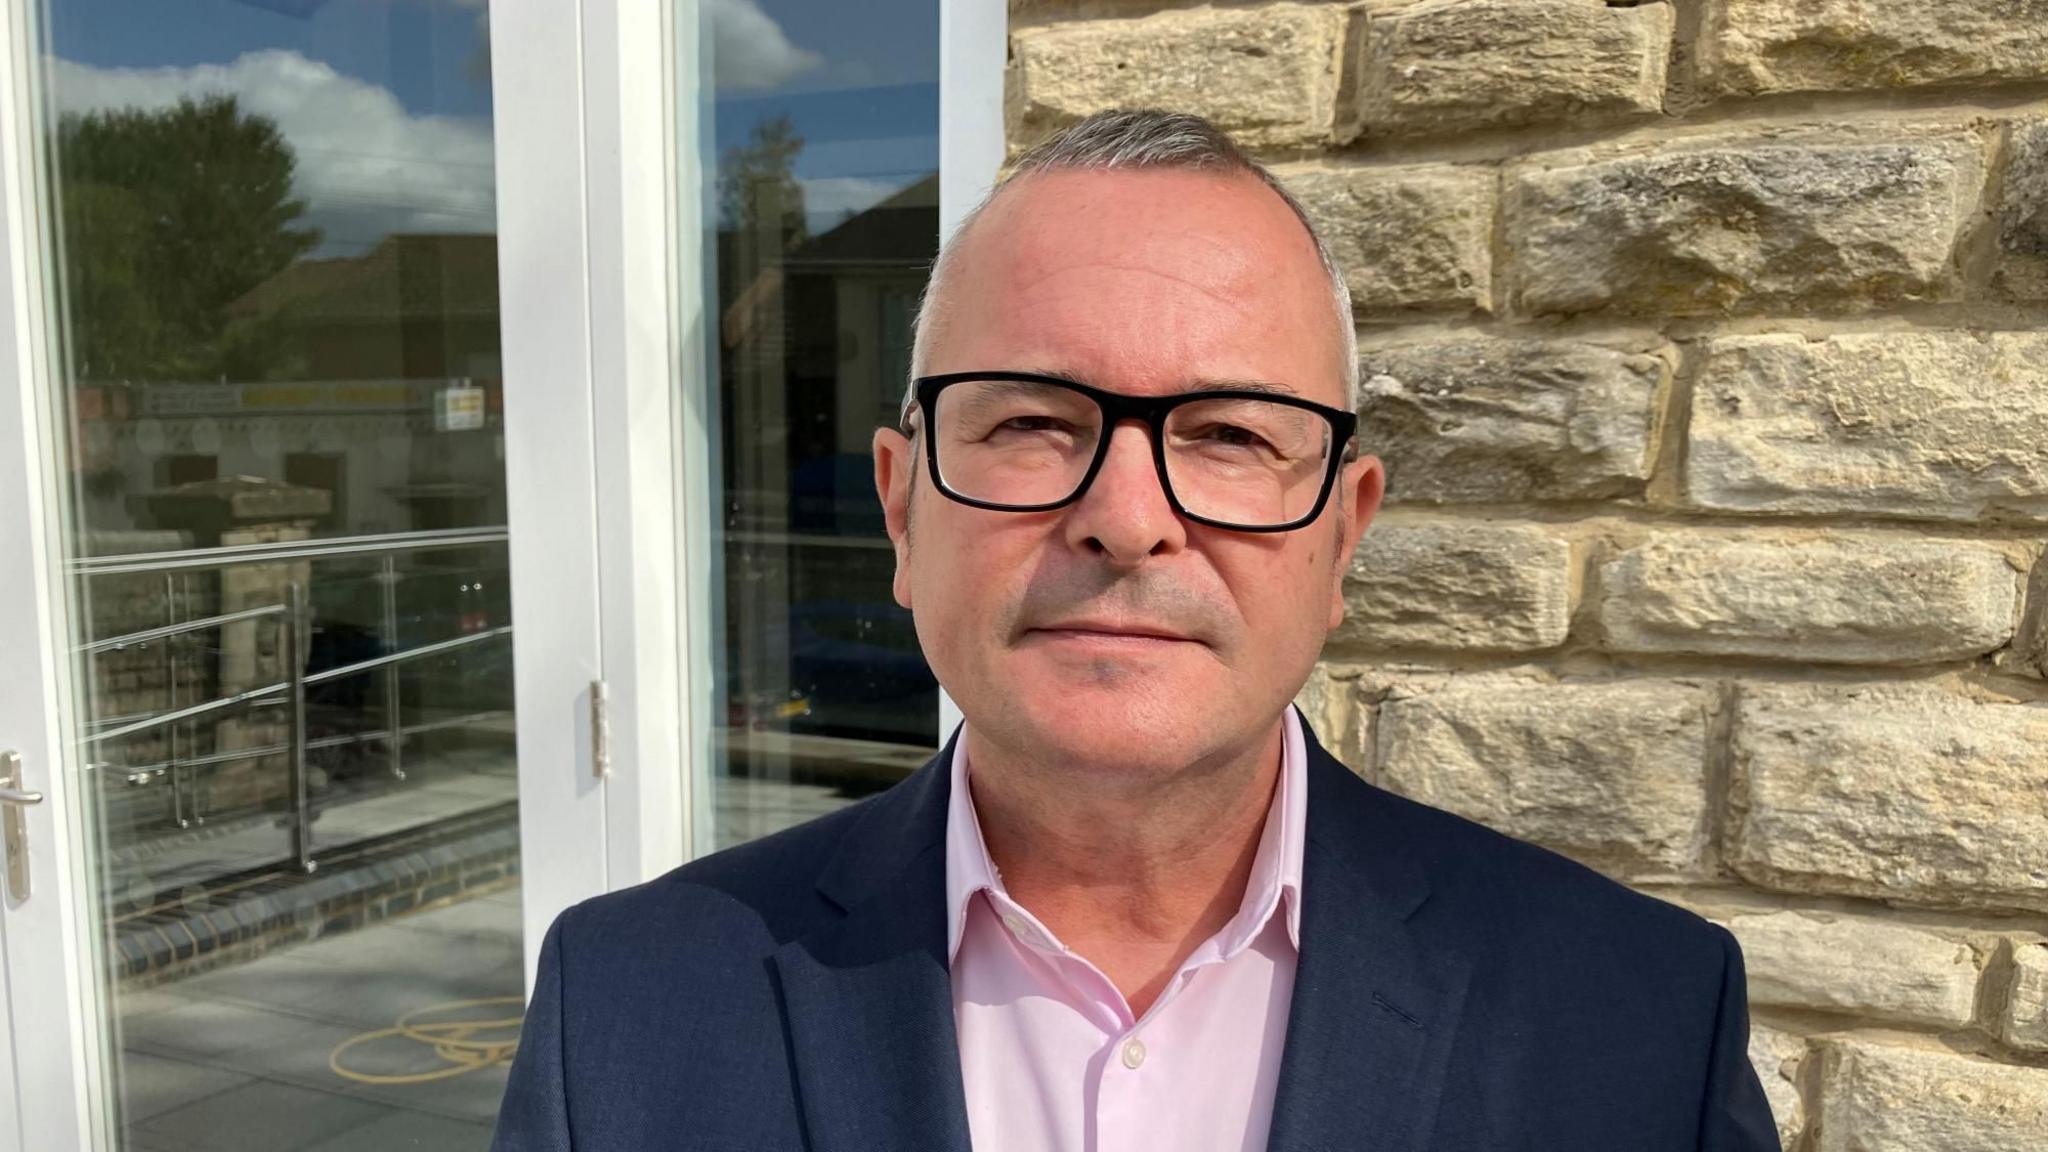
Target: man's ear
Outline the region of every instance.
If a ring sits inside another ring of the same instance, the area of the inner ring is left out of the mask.
[[[1384,493],[1384,469],[1377,457],[1365,456],[1343,467],[1337,482],[1339,491],[1344,498],[1337,501],[1340,515],[1339,540],[1327,627],[1333,630],[1341,624],[1344,616],[1343,575],[1348,568],[1361,540],[1380,508]]]
[[[893,591],[896,602],[905,609],[912,608],[909,566],[909,547],[910,486],[917,470],[917,461],[914,442],[895,429],[884,427],[875,432],[872,443],[876,490],[885,514],[885,526],[895,552]]]

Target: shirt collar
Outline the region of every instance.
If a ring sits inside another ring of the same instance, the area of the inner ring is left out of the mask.
[[[1225,959],[1247,946],[1265,927],[1276,910],[1283,909],[1290,943],[1300,949],[1300,910],[1306,819],[1306,750],[1298,713],[1291,705],[1284,712],[1281,770],[1239,911],[1211,942]],[[964,730],[955,737],[950,765],[950,791],[946,833],[946,872],[949,964],[957,955],[965,929],[969,902],[984,890],[1010,904],[999,873],[987,851],[970,791],[967,745]]]

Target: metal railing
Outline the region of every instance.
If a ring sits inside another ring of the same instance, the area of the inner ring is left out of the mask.
[[[161,711],[112,717],[92,723],[80,743],[89,751],[109,742],[169,727],[170,755],[158,764],[121,766],[131,784],[168,774],[173,796],[173,819],[183,828],[205,817],[186,815],[185,792],[189,770],[283,754],[287,756],[292,860],[305,872],[315,871],[307,751],[384,740],[391,777],[406,780],[402,746],[408,736],[470,724],[496,713],[476,713],[409,725],[401,723],[400,669],[406,664],[511,635],[510,624],[412,647],[308,674],[300,637],[308,618],[306,589],[296,580],[288,582],[286,601],[183,621],[175,620],[177,597],[170,573],[220,569],[242,564],[379,556],[383,642],[393,650],[398,644],[397,558],[406,552],[503,544],[510,538],[504,529],[467,529],[351,537],[324,541],[296,541],[80,559],[71,565],[75,576],[165,574],[168,624],[78,645],[77,653],[86,658],[242,622],[274,620],[283,632],[280,653],[287,674],[285,680],[182,706],[176,705],[179,665],[166,643],[171,707]],[[178,757],[174,725],[277,699],[287,708],[288,735],[285,743]],[[381,670],[386,726],[379,730],[308,739],[305,694],[309,687]],[[88,768],[112,767],[86,755]]]

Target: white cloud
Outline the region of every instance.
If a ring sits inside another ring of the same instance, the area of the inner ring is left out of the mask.
[[[389,90],[291,50],[249,52],[230,63],[148,68],[103,68],[56,58],[49,63],[55,102],[62,112],[167,108],[181,99],[232,93],[244,111],[271,118],[297,154],[296,193],[308,202],[307,222],[323,229],[322,255],[358,254],[392,232],[488,233],[496,230],[493,132],[488,119],[414,114]],[[823,67],[823,56],[794,44],[756,0],[705,0],[721,89],[768,90]],[[881,197],[851,187],[819,189],[819,199],[835,217],[845,208],[861,208]],[[480,23],[488,16],[481,0],[455,0],[464,7],[476,7]]]
[[[323,228],[325,254],[359,253],[390,232],[490,232],[495,230],[494,154],[490,122],[482,119],[413,114],[388,89],[342,73],[293,51],[269,50],[247,53],[231,63],[159,68],[100,68],[58,59],[51,64],[56,104],[64,112],[167,107],[181,99],[232,93],[244,111],[273,119],[297,156],[296,192],[308,202],[308,222]]]
[[[777,88],[800,75],[820,68],[825,62],[821,55],[792,43],[778,24],[758,6],[757,0],[708,0],[705,14],[711,27],[714,68],[717,87],[723,90],[765,90]]]

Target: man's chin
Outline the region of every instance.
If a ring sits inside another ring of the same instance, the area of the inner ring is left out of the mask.
[[[1009,720],[1005,742],[1032,749],[1041,755],[1076,762],[1136,768],[1155,762],[1162,767],[1180,767],[1201,753],[1205,734],[1213,729],[1217,714],[1213,689],[1134,677],[1108,683],[1068,684],[1051,691],[1017,690],[1002,710]]]

